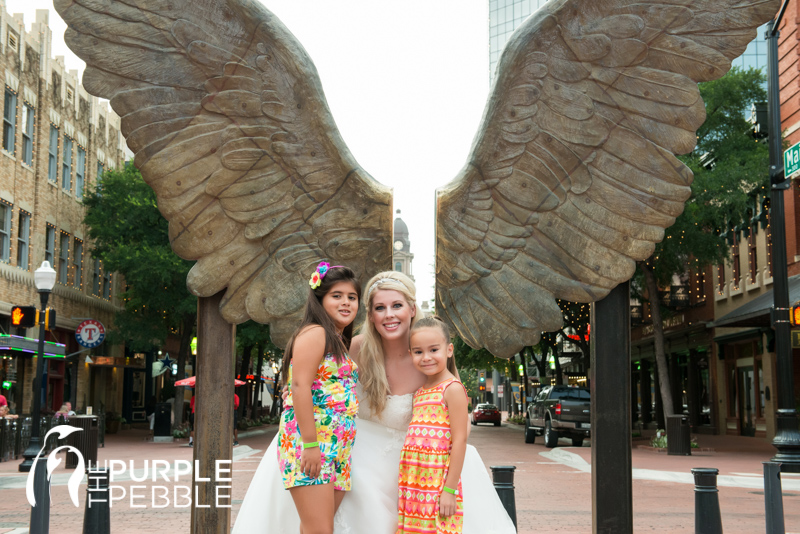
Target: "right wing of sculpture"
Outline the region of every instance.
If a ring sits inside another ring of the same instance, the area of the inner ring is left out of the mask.
[[[281,346],[296,326],[308,292],[307,281],[317,262],[325,258],[351,267],[365,280],[376,272],[389,268],[392,220],[391,193],[360,168],[341,139],[328,108],[315,67],[300,44],[272,13],[253,0],[55,0],[55,7],[69,26],[65,38],[70,48],[88,64],[82,81],[89,92],[108,99],[122,120],[122,131],[146,182],[156,191],[159,209],[169,221],[171,245],[179,256],[196,262],[187,279],[189,289],[200,297],[226,290],[220,309],[224,318],[234,324],[250,319],[270,324],[274,341]]]
[[[443,314],[470,346],[486,348],[499,357],[510,357],[524,346],[537,343],[541,332],[560,329],[562,319],[556,298],[579,302],[597,301],[633,274],[636,261],[648,258],[689,199],[692,174],[673,154],[688,153],[696,146],[695,132],[706,116],[696,83],[721,77],[755,36],[755,29],[776,14],[780,0],[551,0],[514,33],[501,57],[493,90],[466,167],[437,197],[437,313]]]

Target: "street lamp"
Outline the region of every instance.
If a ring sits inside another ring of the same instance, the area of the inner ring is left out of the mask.
[[[19,467],[19,472],[29,472],[41,448],[40,439],[40,422],[42,381],[44,365],[45,317],[48,299],[56,280],[56,272],[48,261],[44,261],[40,267],[34,272],[34,282],[40,297],[41,307],[38,345],[36,374],[34,380],[34,393],[31,413],[32,421],[30,442],[23,454],[24,460]],[[47,523],[49,523],[49,492],[46,486],[46,471],[43,464],[35,473],[34,490],[37,505],[32,507],[31,514],[31,532],[37,532],[47,531]],[[33,529],[35,525],[43,529]]]

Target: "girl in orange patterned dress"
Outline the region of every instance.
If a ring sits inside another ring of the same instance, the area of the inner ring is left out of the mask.
[[[397,533],[430,534],[453,534],[462,532],[463,518],[463,506],[460,477],[466,451],[467,431],[467,396],[464,387],[457,379],[452,345],[447,325],[437,317],[428,317],[419,320],[411,329],[410,350],[414,365],[427,376],[427,382],[414,394],[412,418],[401,454],[399,480],[398,521]]]

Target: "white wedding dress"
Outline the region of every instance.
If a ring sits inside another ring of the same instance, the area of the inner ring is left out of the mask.
[[[380,418],[373,414],[366,402],[361,402],[359,408],[356,439],[352,452],[351,490],[345,495],[334,521],[334,534],[392,534],[396,531],[399,463],[401,450],[412,413],[412,394],[398,396],[388,396],[386,406]],[[283,487],[277,461],[277,435],[265,453],[256,472],[236,518],[232,534],[293,534],[299,532],[299,520],[290,494]],[[496,493],[486,469],[476,449],[468,444],[462,475],[464,522],[463,534],[515,534],[515,528]],[[359,398],[364,397],[359,388]]]

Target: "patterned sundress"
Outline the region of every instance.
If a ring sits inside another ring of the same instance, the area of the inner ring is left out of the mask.
[[[302,440],[294,413],[291,387],[292,367],[290,363],[287,380],[289,390],[281,420],[279,434],[278,461],[283,477],[284,487],[288,489],[298,486],[333,483],[336,490],[350,491],[351,452],[356,433],[355,419],[358,409],[356,386],[358,379],[357,365],[345,354],[342,362],[337,362],[335,356],[329,353],[325,355],[318,368],[316,377],[311,387],[317,439],[323,459],[321,474],[315,478],[308,477],[299,469],[299,462],[302,451]]]
[[[444,390],[454,382],[463,388],[460,382],[452,377],[429,389],[421,388],[415,393],[413,399],[413,413],[401,454],[399,477],[398,525],[397,533],[430,534],[454,534],[462,532],[463,518],[463,502],[461,492],[461,479],[458,484],[457,512],[446,519],[439,516],[439,500],[448,472],[452,444],[449,411],[444,402]]]

